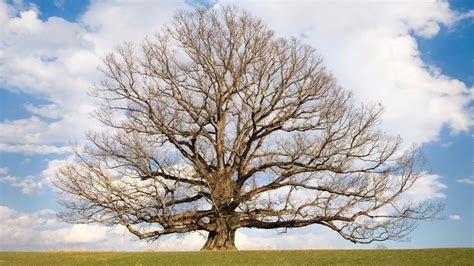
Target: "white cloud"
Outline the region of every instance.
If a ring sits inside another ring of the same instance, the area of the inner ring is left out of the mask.
[[[54,178],[57,171],[62,167],[73,162],[75,158],[75,157],[71,155],[63,159],[57,159],[48,161],[48,164],[45,170],[42,171],[41,176],[50,183]]]
[[[169,0],[160,1],[159,3],[146,1],[135,1],[120,0],[116,1],[94,1],[80,19],[82,24],[87,28],[92,29],[92,33],[87,37],[95,44],[95,48],[99,56],[103,56],[104,52],[109,51],[117,45],[125,41],[137,42],[141,42],[145,36],[150,35],[159,30],[165,23],[169,23],[175,11],[177,8],[185,9],[190,7],[182,0],[175,1]]]
[[[0,124],[0,151],[4,152],[23,153],[38,153],[42,154],[53,153],[63,153],[70,150],[65,144],[71,141],[84,139],[85,131],[91,128],[82,125],[89,123],[95,125],[94,121],[91,122],[88,112],[74,111],[74,112],[63,114],[61,120],[48,122],[36,116],[32,116],[28,118],[13,120],[7,120]],[[46,111],[42,109],[43,116],[46,115]],[[50,144],[55,144],[54,146]]]
[[[15,145],[0,143],[0,152],[13,153],[37,154],[48,154],[57,153],[61,154],[70,152],[71,150],[70,146],[65,146],[59,147],[51,145],[45,145],[23,144],[15,144]]]
[[[204,242],[204,238],[198,233],[187,234],[182,236],[177,236],[165,237],[157,242],[153,243],[139,241],[123,227],[117,227],[113,228],[92,224],[83,224],[71,225],[62,223],[56,220],[54,211],[47,209],[41,210],[30,214],[26,213],[18,212],[5,206],[0,206],[0,239],[8,239],[8,241],[0,241],[0,250],[35,250],[39,251],[44,250],[143,250],[151,249],[163,251],[166,250],[198,250]]]
[[[53,210],[45,209],[29,214],[16,211],[5,206],[0,206],[0,239],[9,239],[9,241],[0,241],[0,250],[34,250],[38,251],[51,250],[144,250],[150,249],[160,251],[193,250],[199,250],[205,242],[205,233],[195,232],[182,235],[175,235],[165,236],[155,242],[150,243],[138,240],[122,226],[111,228],[100,225],[88,224],[69,225],[57,221]],[[259,230],[241,229],[236,232],[236,244],[239,249],[313,249],[342,248],[354,247],[353,245],[341,239],[337,234],[319,226],[312,226],[308,227],[290,230],[288,234],[278,234],[272,230]]]
[[[38,106],[35,106],[31,104],[26,104],[25,107],[31,114],[39,115],[40,116],[50,118],[56,118],[60,117],[59,107],[55,104],[51,104]]]
[[[325,229],[320,226],[311,226],[305,228],[295,229],[291,229],[286,233],[278,233],[274,230],[240,229],[235,233],[236,245],[239,250],[266,250],[289,249],[320,249],[343,248],[349,247],[353,244],[348,243],[343,240],[335,233]],[[156,250],[163,251],[198,250],[204,245],[206,238],[206,233],[196,232],[186,234],[166,237],[156,242]]]
[[[44,209],[30,214],[18,212],[9,208],[4,206],[0,206],[0,239],[8,239],[8,241],[0,241],[0,250],[38,250],[61,249],[85,249],[89,244],[91,249],[96,245],[97,250],[110,244],[110,247],[103,249],[114,250],[113,245],[115,244],[123,249],[128,244],[131,250],[135,245],[129,241],[130,235],[126,237],[116,230],[112,230],[104,226],[96,225],[68,225],[57,221],[54,210]],[[109,240],[111,244],[103,243]]]
[[[19,244],[38,243],[42,241],[35,233],[35,229],[54,226],[58,224],[54,216],[54,211],[46,209],[31,214],[27,214],[15,211],[4,206],[1,206],[0,210],[4,210],[7,209],[8,215],[2,219],[0,219],[0,239],[8,239],[8,242],[0,241],[0,250],[4,246]]]
[[[463,218],[459,215],[455,214],[451,215],[449,217],[450,220],[457,221],[461,220]]]
[[[304,41],[316,47],[328,66],[343,86],[354,91],[358,101],[380,102],[386,106],[385,127],[392,133],[402,135],[408,144],[425,142],[436,139],[441,127],[446,124],[458,131],[467,129],[472,123],[466,106],[472,100],[468,89],[464,83],[446,76],[421,60],[414,35],[429,38],[438,33],[441,24],[450,26],[469,15],[454,13],[446,2],[430,1],[408,3],[386,2],[381,3],[367,2],[340,2],[332,3],[322,2],[243,1],[235,3],[261,18],[281,35],[304,36]],[[59,119],[51,122],[35,116],[0,124],[0,142],[20,144],[45,144],[83,140],[83,132],[100,126],[87,115],[94,109],[93,101],[86,93],[94,83],[103,78],[97,69],[102,55],[124,41],[139,42],[146,36],[160,29],[164,23],[169,22],[176,8],[190,8],[184,1],[161,1],[158,8],[151,8],[148,1],[138,2],[121,0],[93,2],[76,23],[52,16],[45,21],[40,20],[36,9],[30,7],[22,10],[4,3],[0,3],[0,31],[4,37],[0,55],[0,86],[46,98],[50,103],[40,106],[26,105],[27,110],[41,117]],[[17,131],[24,134],[10,134]]]
[[[4,220],[8,218],[16,212],[14,210],[9,208],[5,206],[0,206],[0,221]]]
[[[473,125],[467,105],[473,100],[471,94],[473,90],[460,81],[432,71],[433,67],[422,61],[416,40],[414,35],[429,39],[438,33],[441,24],[453,28],[458,16],[449,7],[448,2],[438,1],[422,1],[384,2],[364,1],[344,2],[272,1],[230,1],[247,9],[254,15],[261,18],[271,28],[281,35],[305,36],[303,41],[315,47],[325,60],[328,69],[332,71],[342,86],[353,91],[357,101],[381,103],[385,106],[384,126],[391,134],[400,134],[407,144],[427,142],[436,139],[442,126],[447,124],[455,131],[466,130]]]
[[[47,124],[39,119],[40,118],[34,116],[27,119],[20,119],[12,121],[8,121],[8,120],[4,123],[0,124],[0,140],[6,141],[13,140],[24,143],[38,143],[40,140],[42,132],[46,130]]]
[[[21,192],[27,195],[31,195],[39,193],[43,188],[45,185],[45,181],[36,177],[29,175],[31,176],[20,177],[9,175],[8,175],[1,178],[0,179],[2,181],[9,184],[11,186],[17,188],[19,188]]]
[[[457,21],[461,21],[466,19],[470,19],[474,17],[474,10],[469,10],[468,12],[464,13],[458,15],[457,20]]]
[[[72,155],[70,155],[64,159],[49,160],[46,168],[41,173],[41,175],[35,176],[31,176],[19,177],[11,175],[0,177],[0,181],[8,184],[13,187],[20,189],[23,194],[30,195],[41,193],[46,187],[52,185],[51,181],[54,177],[59,168],[69,163],[73,162],[74,158]]]
[[[236,245],[238,249],[247,250],[261,250],[290,249],[324,249],[345,248],[353,245],[341,239],[340,236],[335,233],[325,229],[318,225],[314,225],[303,228],[293,229],[289,229],[287,233],[278,233],[274,230],[270,230],[242,229],[236,232]]]
[[[474,178],[464,178],[460,179],[455,180],[459,183],[467,184],[472,185],[474,184]]]
[[[198,250],[205,244],[205,239],[204,235],[200,232],[193,232],[188,234],[180,235],[173,235],[169,237],[164,238],[156,242],[156,250],[163,251],[169,251],[192,250]]]
[[[184,1],[161,1],[158,8],[150,8],[150,1],[139,2],[118,0],[120,1],[93,1],[77,22],[70,22],[58,17],[51,17],[43,21],[38,18],[38,10],[35,6],[9,5],[0,0],[0,31],[2,38],[2,45],[0,49],[0,86],[48,100],[48,104],[37,106],[28,104],[24,107],[34,116],[0,123],[0,141],[3,145],[2,152],[29,152],[34,148],[28,148],[20,145],[31,144],[44,145],[53,143],[64,145],[69,142],[80,142],[84,140],[84,132],[98,128],[101,125],[90,117],[90,113],[95,107],[95,101],[88,94],[93,84],[99,82],[103,77],[97,69],[103,56],[124,41],[141,41],[146,35],[150,35],[161,28],[165,21],[169,21],[176,8],[188,8]],[[44,118],[54,118],[53,123]],[[52,153],[60,152],[53,149]]]
[[[446,2],[432,1],[414,2],[335,2],[244,1],[236,3],[260,18],[280,35],[304,36],[303,41],[315,47],[343,87],[354,91],[357,100],[379,102],[386,106],[383,126],[392,133],[401,135],[408,144],[435,140],[442,126],[447,124],[456,131],[465,130],[473,124],[466,105],[473,99],[473,90],[460,81],[446,76],[437,67],[423,63],[414,35],[429,39],[437,34],[442,24],[454,28],[456,21],[472,17],[472,11],[465,14],[455,14]],[[48,104],[24,106],[33,116],[9,121],[0,121],[0,152],[39,154],[66,153],[70,150],[64,143],[83,140],[83,132],[100,127],[95,121],[90,119],[89,112],[94,109],[93,100],[87,94],[91,85],[103,78],[96,68],[104,54],[123,41],[139,41],[169,21],[176,7],[188,8],[183,1],[164,1],[151,8],[149,1],[94,1],[78,22],[69,22],[57,17],[51,17],[44,21],[39,20],[37,8],[20,9],[0,1],[0,33],[2,37],[0,49],[0,86],[48,100]],[[0,239],[12,239],[11,243],[0,243],[0,248],[13,248],[17,245],[35,245],[39,249],[41,243],[49,243],[51,248],[70,247],[113,249],[143,249],[150,246],[142,242],[131,242],[119,230],[109,231],[104,227],[87,225],[56,228],[46,224],[54,217],[51,212],[24,214],[0,206]],[[237,245],[242,248],[298,248],[304,243],[310,243],[309,247],[320,248],[332,245],[332,238],[322,237],[305,229],[292,230],[292,234],[275,236],[270,230],[253,235],[251,231],[238,232]],[[446,188],[437,175],[427,175],[409,192],[413,200],[440,199],[446,197],[442,190]],[[32,192],[27,188],[42,186],[64,160],[51,161],[39,177],[2,177],[21,189]],[[163,249],[198,249],[204,240],[194,233],[178,237],[165,238],[156,244]],[[459,183],[474,184],[473,178],[457,179]],[[25,225],[28,220],[36,224]]]
[[[432,175],[423,173],[421,178],[404,194],[405,199],[409,200],[413,202],[421,202],[425,201],[436,200],[446,198],[446,195],[441,191],[447,188],[447,185],[446,185],[440,181],[441,177],[437,175]]]
[[[65,243],[90,243],[103,241],[107,239],[107,233],[109,229],[103,226],[95,225],[75,224],[68,228],[62,229],[55,231],[55,235],[61,236]]]

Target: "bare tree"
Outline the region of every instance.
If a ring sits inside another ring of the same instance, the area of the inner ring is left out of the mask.
[[[418,220],[432,218],[438,209],[426,203],[414,204],[403,194],[421,177],[417,150],[400,153],[400,139],[389,136],[377,129],[382,110],[379,105],[355,105],[350,93],[338,86],[333,76],[326,71],[313,48],[295,39],[277,38],[261,21],[234,7],[223,7],[218,10],[197,9],[193,12],[177,11],[173,23],[151,39],[146,39],[140,47],[127,44],[105,57],[104,72],[107,78],[95,91],[103,106],[95,115],[109,129],[88,135],[91,144],[77,154],[77,162],[61,168],[54,183],[62,191],[61,202],[67,209],[59,214],[64,221],[75,223],[103,223],[109,225],[122,225],[141,239],[154,240],[163,235],[196,231],[208,232],[207,241],[202,249],[235,249],[235,233],[238,228],[286,229],[318,224],[330,228],[354,243],[405,239]]]

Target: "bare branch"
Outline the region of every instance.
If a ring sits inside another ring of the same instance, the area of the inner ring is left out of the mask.
[[[403,241],[419,220],[431,219],[440,209],[427,203],[414,203],[404,196],[406,191],[422,178],[419,151],[410,150],[401,155],[399,138],[388,136],[378,128],[383,109],[378,105],[355,104],[351,94],[338,86],[335,79],[324,67],[320,57],[313,48],[295,39],[278,38],[258,19],[232,6],[225,6],[217,10],[178,11],[172,24],[139,45],[126,44],[104,58],[103,72],[106,79],[93,91],[103,104],[94,116],[108,128],[102,132],[89,134],[90,146],[78,153],[76,162],[63,168],[58,172],[55,184],[62,192],[61,202],[67,210],[59,214],[64,221],[75,223],[102,223],[110,225],[122,225],[141,239],[155,240],[162,235],[200,230],[210,232],[204,249],[235,249],[235,231],[241,227],[264,228],[288,228],[319,224],[335,230],[344,238],[358,244],[390,239]]]

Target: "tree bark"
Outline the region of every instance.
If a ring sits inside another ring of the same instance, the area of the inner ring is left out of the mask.
[[[216,222],[217,228],[215,231],[210,231],[206,242],[200,250],[237,250],[235,243],[235,235],[236,229],[231,228],[225,221],[221,220]]]
[[[228,230],[212,232],[209,232],[208,238],[201,250],[237,250],[237,249],[235,245],[235,229],[231,229],[233,230]]]

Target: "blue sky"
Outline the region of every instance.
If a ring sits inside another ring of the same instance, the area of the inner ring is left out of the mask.
[[[386,242],[386,246],[393,248],[452,247],[474,247],[474,170],[473,90],[474,82],[474,5],[472,1],[424,2],[412,5],[406,3],[375,4],[367,2],[321,2],[263,1],[256,3],[243,1],[235,3],[261,19],[280,36],[303,36],[303,41],[316,47],[342,86],[352,90],[357,100],[368,102],[381,102],[386,108],[383,126],[389,133],[401,135],[407,144],[414,143],[421,146],[426,158],[426,181],[414,190],[420,199],[444,203],[443,220],[419,223],[410,242]],[[144,249],[150,245],[131,240],[118,229],[105,229],[100,226],[65,225],[55,221],[54,211],[60,209],[49,180],[56,167],[69,161],[68,145],[84,143],[84,132],[99,127],[88,115],[95,105],[87,92],[101,77],[96,68],[100,63],[100,57],[125,40],[138,42],[170,20],[175,9],[203,5],[210,7],[220,1],[75,1],[71,0],[39,1],[0,1],[0,250],[45,250],[65,248],[98,249],[112,249],[114,241],[119,249]],[[377,245],[362,246],[349,244],[327,230],[314,226],[292,231],[285,235],[253,230],[240,230],[238,244],[244,248],[301,248],[301,243],[306,241],[309,248],[372,248]],[[203,243],[199,236],[191,235],[183,239],[171,237],[152,247],[160,249],[197,249]],[[341,16],[340,20],[331,20],[335,16]]]

